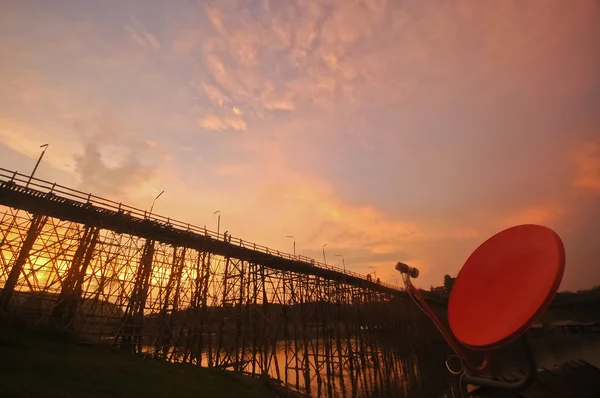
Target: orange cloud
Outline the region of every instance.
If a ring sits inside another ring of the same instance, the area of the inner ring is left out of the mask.
[[[566,3],[559,0],[515,6],[507,3],[456,3],[400,5],[395,2],[376,0],[337,2],[315,0],[296,5],[280,5],[275,2],[201,2],[209,24],[175,16],[198,11],[196,3],[167,19],[160,31],[131,18],[113,43],[112,21],[99,20],[84,29],[65,22],[63,14],[49,10],[34,23],[44,24],[44,32],[60,32],[44,42],[45,51],[35,39],[16,34],[0,37],[0,46],[12,55],[0,68],[6,106],[0,112],[0,141],[33,159],[47,136],[55,140],[45,159],[52,164],[82,153],[82,137],[88,137],[87,160],[81,160],[75,177],[88,176],[86,188],[98,193],[110,192],[109,179],[121,179],[122,192],[145,206],[153,199],[149,184],[167,190],[158,207],[174,217],[202,224],[211,222],[214,209],[223,209],[223,226],[235,235],[280,249],[291,248],[286,235],[296,235],[299,251],[319,258],[322,244],[345,255],[349,268],[367,273],[372,266],[383,272],[396,259],[406,259],[430,273],[432,281],[457,270],[461,262],[482,240],[506,226],[527,222],[563,226],[573,206],[569,195],[585,197],[600,191],[599,143],[588,143],[571,158],[558,158],[556,148],[571,146],[580,136],[567,137],[540,124],[568,125],[568,110],[587,106],[582,94],[597,86],[598,57],[586,38],[598,37],[597,5],[593,2]],[[101,137],[83,130],[73,133],[72,121],[98,112],[106,104],[122,110],[130,123]],[[31,12],[24,8],[8,18],[16,28],[32,22]],[[197,139],[208,131],[249,131],[228,141],[225,136]],[[564,182],[558,169],[574,160],[576,176]],[[68,75],[72,88],[52,71],[67,69],[73,65],[85,65]],[[159,59],[166,43],[171,43],[172,59]],[[548,171],[548,175],[532,170],[539,160]],[[135,148],[135,162],[127,163],[128,147]],[[145,166],[161,162],[161,166],[151,174]],[[190,173],[190,162],[207,173]],[[400,210],[389,211],[396,197]],[[523,155],[534,146],[538,156]],[[119,146],[111,155],[106,145]],[[218,154],[225,144],[235,146]],[[148,134],[134,143],[136,134]]]
[[[304,236],[303,241],[318,246],[318,242],[327,242],[329,246],[357,250],[378,254],[388,254],[396,252],[415,242],[433,241],[446,238],[455,239],[470,238],[474,233],[466,233],[467,227],[456,228],[452,226],[435,225],[430,223],[398,219],[388,215],[367,204],[349,204],[335,194],[333,187],[323,180],[296,175],[295,173],[279,169],[278,178],[271,176],[268,180],[277,180],[278,182],[261,184],[256,193],[259,202],[268,204],[269,211],[285,220],[302,220],[302,224],[294,226],[299,236]]]
[[[221,91],[221,90],[213,85],[207,84],[203,84],[202,87],[204,92],[212,103],[216,104],[222,107],[230,101]]]
[[[243,119],[236,117],[229,117],[221,118],[213,114],[209,114],[202,118],[199,122],[200,126],[208,130],[218,131],[221,130],[227,130],[231,129],[239,131],[245,130],[247,126]]]
[[[587,142],[580,146],[574,155],[574,160],[576,168],[576,174],[574,182],[574,186],[580,188],[600,193],[600,141],[594,142]]]
[[[540,205],[536,206],[528,207],[521,209],[516,212],[500,218],[497,222],[510,226],[524,224],[531,224],[548,225],[554,222],[565,214],[565,209],[560,206],[554,205]]]
[[[388,254],[393,253],[398,250],[396,249],[398,248],[393,245],[389,244],[383,244],[385,245],[380,245],[374,246],[370,251],[374,254]]]
[[[23,154],[32,159],[36,159],[40,153],[39,147],[43,144],[48,143],[60,142],[60,145],[51,145],[44,158],[44,162],[48,162],[53,166],[60,170],[70,172],[74,171],[75,165],[73,161],[73,156],[81,150],[81,146],[72,132],[67,132],[59,130],[43,130],[29,124],[20,122],[12,119],[0,117],[0,142],[7,146],[16,152]],[[10,165],[4,165],[3,167],[10,167]],[[22,168],[19,172],[23,172]]]
[[[295,106],[293,102],[291,100],[283,98],[270,98],[272,99],[265,100],[264,103],[265,108],[269,109],[270,110],[294,110]]]

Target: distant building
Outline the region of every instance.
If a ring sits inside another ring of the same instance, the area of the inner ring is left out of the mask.
[[[444,278],[443,287],[446,293],[449,294],[450,294],[451,291],[455,280],[455,278],[453,278],[449,275],[445,275]]]
[[[441,294],[445,294],[446,292],[446,288],[443,286],[438,286],[436,287],[431,287],[431,291],[432,293]]]
[[[437,294],[442,296],[446,295],[446,288],[443,286],[432,286],[429,288],[429,292],[432,293]]]

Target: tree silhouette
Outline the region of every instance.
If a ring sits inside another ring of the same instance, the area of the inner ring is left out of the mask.
[[[451,291],[454,283],[455,278],[453,278],[449,275],[447,273],[444,277],[444,288],[447,294],[450,294]]]

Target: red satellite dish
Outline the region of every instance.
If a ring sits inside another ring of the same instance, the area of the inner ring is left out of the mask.
[[[505,230],[493,236],[476,249],[468,259],[455,280],[449,301],[448,312],[449,325],[456,338],[465,345],[473,349],[489,349],[508,343],[526,331],[546,310],[556,294],[563,275],[565,263],[565,253],[563,244],[559,236],[552,230],[546,227],[535,225],[519,225]]]

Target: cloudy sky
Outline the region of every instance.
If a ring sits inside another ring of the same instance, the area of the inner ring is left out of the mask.
[[[456,274],[472,250],[493,233],[518,223],[540,223],[554,228],[563,238],[567,252],[567,268],[561,289],[587,288],[600,283],[600,2],[592,0],[494,1],[317,1],[267,0],[229,1],[71,0],[40,1],[3,0],[0,11],[0,167],[30,173],[43,143],[50,145],[37,176],[147,209],[158,192],[166,190],[154,207],[157,213],[216,229],[215,210],[222,210],[221,231],[281,250],[292,251],[291,235],[296,237],[297,253],[322,259],[321,247],[326,244],[327,262],[340,266],[342,254],[350,270],[366,273],[374,268],[383,281],[395,283],[393,266],[398,259],[421,267],[420,286],[440,285],[444,274]]]

